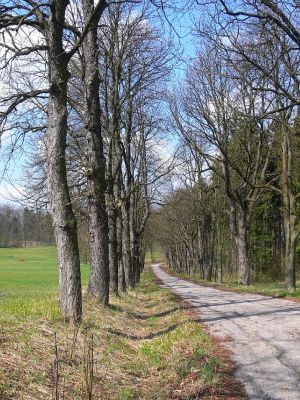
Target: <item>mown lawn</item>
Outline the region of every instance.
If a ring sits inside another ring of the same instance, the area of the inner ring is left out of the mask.
[[[58,316],[58,273],[55,247],[45,247],[21,248],[10,248],[8,249],[0,248],[0,322],[4,315],[6,320],[9,318],[20,318],[26,316],[33,318],[46,315],[50,317]],[[81,267],[83,286],[87,281],[89,266],[83,264]]]
[[[154,400],[183,399],[213,399],[222,398],[223,376],[229,368],[212,340],[195,319],[191,311],[181,306],[170,292],[160,288],[155,282],[151,270],[147,267],[137,288],[117,297],[112,297],[110,306],[105,308],[91,300],[84,299],[84,319],[79,327],[64,324],[58,314],[58,293],[55,248],[41,247],[32,249],[0,249],[0,288],[1,292],[0,315],[0,398],[4,400],[19,399],[26,400],[53,399],[55,360],[58,360],[58,381],[57,390],[61,399],[70,400],[79,399],[124,400],[137,399]],[[88,265],[82,266],[83,284],[87,283]],[[92,382],[92,395],[88,394],[87,382]],[[93,373],[87,377],[91,370],[91,353],[93,360]],[[57,359],[55,355],[55,341],[57,345]]]

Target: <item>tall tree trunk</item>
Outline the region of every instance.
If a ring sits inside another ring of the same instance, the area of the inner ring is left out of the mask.
[[[240,209],[237,216],[237,223],[236,242],[238,254],[238,283],[244,285],[250,285],[250,269],[248,257],[247,233],[247,223],[246,219],[245,210]]]
[[[205,279],[204,258],[204,253],[203,255],[204,249],[204,241],[202,235],[202,226],[199,226],[198,229],[197,241],[198,247],[199,271],[201,279]]]
[[[242,285],[250,285],[250,271],[248,257],[247,234],[247,210],[239,204],[237,200],[234,196],[231,187],[231,179],[230,175],[229,166],[225,158],[223,164],[223,169],[225,186],[226,194],[228,199],[229,205],[229,219],[231,234],[234,240],[236,245],[237,255],[237,263],[238,283]]]
[[[140,246],[140,240],[135,236],[135,237],[133,245],[133,252],[132,250],[133,256],[133,263],[134,269],[133,284],[135,285],[139,282],[140,278],[141,269],[140,260],[141,251]]]
[[[77,237],[77,226],[72,207],[67,180],[66,162],[65,157],[67,129],[67,85],[69,74],[67,68],[68,62],[62,41],[65,11],[69,1],[53,1],[46,34],[49,51],[49,68],[50,90],[48,110],[47,154],[48,162],[48,171],[47,176],[49,191],[49,198],[54,227],[57,249],[59,268],[60,308],[65,321],[80,322],[82,314],[82,301],[80,267],[80,262]]]
[[[118,212],[116,208],[116,203],[120,197],[122,169],[121,170],[122,154],[122,150],[120,136],[120,94],[119,94],[121,78],[121,68],[119,59],[115,60],[113,55],[115,51],[114,46],[119,46],[118,42],[113,42],[112,45],[110,58],[112,73],[112,92],[108,99],[111,104],[111,115],[108,115],[109,122],[107,127],[110,141],[107,153],[107,175],[108,185],[107,196],[109,205],[108,209],[109,215],[109,248],[110,282],[110,289],[112,293],[117,294],[118,292],[118,272],[119,267],[118,262],[117,224]],[[114,29],[118,30],[118,25]]]
[[[118,292],[118,253],[117,230],[117,217],[118,213],[115,207],[114,202],[111,202],[109,209],[109,258],[110,280],[110,289],[112,293],[117,294]]]
[[[138,276],[138,260],[139,256],[138,253],[139,249],[138,248],[137,226],[136,201],[136,192],[132,191],[131,195],[130,196],[130,210],[129,214],[130,228],[130,237],[131,259],[131,287],[134,287],[137,282]]]
[[[129,209],[129,203],[127,198],[122,206],[123,233],[122,236],[123,264],[124,268],[124,276],[126,289],[132,287],[132,264],[131,255],[130,236],[130,232]]]
[[[216,269],[217,267],[216,276],[216,280],[218,283],[222,283],[222,277],[223,273],[222,266],[222,248],[224,245],[224,243],[222,243],[221,231],[219,221],[216,228],[217,230],[217,235],[216,258]]]
[[[122,240],[123,236],[123,227],[122,220],[121,211],[122,210],[118,209],[117,226],[117,236],[118,256],[118,290],[120,291],[124,291],[126,290],[125,277],[124,265],[123,254],[123,244]]]
[[[131,146],[132,122],[132,99],[131,96],[128,100],[127,110],[126,111],[126,128],[124,150],[124,159],[126,171],[126,176],[124,184],[124,190],[123,197],[126,197],[122,207],[123,227],[123,253],[124,261],[125,279],[126,289],[133,287],[133,270],[132,259],[131,236],[131,219],[132,207],[131,209],[132,201],[132,169]]]
[[[84,67],[83,65],[85,97],[85,125],[87,144],[87,178],[89,225],[89,235],[91,259],[91,271],[88,288],[88,294],[94,296],[103,304],[108,304],[109,300],[109,265],[108,236],[108,221],[105,197],[106,186],[105,167],[105,160],[101,128],[101,113],[99,95],[99,88],[100,82],[99,77],[98,58],[97,35],[97,30],[99,19],[105,8],[105,2],[91,23],[91,18],[94,12],[94,0],[83,0],[83,11],[85,26],[90,22],[90,28],[83,42]]]
[[[284,254],[285,280],[286,288],[290,291],[294,291],[296,287],[295,256],[296,242],[298,234],[296,230],[296,215],[295,198],[293,192],[291,176],[292,154],[290,139],[290,135],[287,127],[283,126],[282,156],[282,173],[281,178],[282,188],[283,212],[284,242]]]
[[[248,235],[247,210],[246,206],[237,205],[236,201],[232,197],[230,192],[228,195],[230,210],[230,214],[229,216],[231,233],[234,239],[236,245],[237,255],[237,262],[238,284],[245,285],[250,285],[250,269],[248,257],[248,243],[247,245]]]

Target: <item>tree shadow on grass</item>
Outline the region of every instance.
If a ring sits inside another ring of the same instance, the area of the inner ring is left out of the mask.
[[[179,327],[179,326],[183,325],[188,322],[190,321],[188,320],[179,324],[174,324],[165,329],[161,331],[155,332],[144,336],[140,336],[134,335],[117,330],[113,329],[107,329],[107,332],[120,337],[132,340],[148,340],[157,338],[169,333],[173,331]]]
[[[118,305],[110,305],[110,308],[117,311],[126,313],[130,316],[134,318],[142,320],[146,320],[152,318],[157,318],[167,316],[181,309],[183,307],[175,307],[171,309],[164,311],[152,314],[143,314],[134,312],[122,307]]]

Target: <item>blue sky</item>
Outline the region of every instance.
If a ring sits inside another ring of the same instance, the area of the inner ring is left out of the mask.
[[[189,12],[176,14],[176,13],[167,10],[167,15],[169,23],[166,20],[157,18],[158,24],[162,24],[164,33],[166,35],[166,39],[171,36],[176,47],[179,49],[180,57],[176,63],[175,66],[172,77],[172,81],[175,81],[183,79],[185,75],[187,61],[195,55],[195,48],[192,37],[190,33],[192,26],[192,20]],[[20,196],[18,191],[21,190],[24,167],[28,158],[28,151],[25,150],[30,147],[25,142],[23,150],[17,151],[15,156],[9,164],[9,167],[3,176],[4,167],[6,166],[6,161],[3,155],[4,148],[0,148],[0,178],[2,177],[0,184],[0,203],[5,203],[9,202],[11,195],[18,197]]]
[[[177,64],[177,68],[178,78],[184,77],[186,69],[186,64],[189,60],[195,56],[195,45],[193,36],[191,35],[191,31],[193,27],[192,17],[191,13],[188,9],[186,12],[176,13],[170,11],[168,15],[167,14],[168,22],[164,20],[165,35],[171,35],[175,45],[178,48],[181,55],[182,63]]]

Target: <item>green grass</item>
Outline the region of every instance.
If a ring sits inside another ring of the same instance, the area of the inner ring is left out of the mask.
[[[137,393],[135,389],[133,388],[128,387],[121,389],[121,390],[118,395],[117,394],[116,400],[135,400],[137,397]]]
[[[146,263],[155,262],[163,262],[164,260],[164,256],[162,252],[160,251],[153,251],[152,254],[152,260],[151,258],[151,254],[148,250],[145,255],[145,261]]]
[[[284,282],[267,283],[259,282],[253,284],[249,286],[243,286],[229,279],[221,284],[214,282],[210,282],[202,279],[198,273],[192,276],[185,274],[178,274],[173,271],[171,272],[185,279],[196,281],[201,284],[222,288],[235,290],[245,292],[261,294],[269,296],[279,297],[300,298],[300,280],[297,281],[297,288],[294,292],[290,292],[287,290],[285,288]]]
[[[40,316],[51,318],[58,316],[58,273],[55,247],[45,247],[19,248],[0,248],[0,321],[5,314],[6,321],[9,317],[13,318],[28,317],[33,318]],[[82,265],[82,279],[84,286],[87,281],[89,267],[86,265]]]
[[[189,399],[196,398],[200,394],[203,399],[209,398],[220,390],[224,363],[217,357],[215,344],[189,312],[180,307],[176,299],[169,291],[159,288],[153,278],[151,270],[147,267],[141,278],[141,282],[135,289],[116,297],[112,296],[110,307],[103,307],[91,299],[84,299],[84,318],[77,334],[71,325],[64,324],[58,313],[58,281],[55,249],[50,247],[38,247],[27,249],[0,249],[0,284],[1,290],[0,313],[0,344],[3,350],[0,351],[0,399],[34,399],[39,400],[50,398],[53,386],[51,372],[54,360],[54,332],[56,336],[59,356],[60,393],[66,400],[87,398],[83,368],[84,356],[87,341],[93,339],[93,348],[95,364],[94,387],[94,398],[123,400],[138,399],[148,400]],[[83,285],[87,282],[88,266],[82,265]]]
[[[283,282],[273,283],[256,283],[252,285],[248,286],[243,286],[236,284],[238,283],[225,284],[227,287],[247,292],[253,293],[257,293],[270,296],[279,297],[289,297],[300,298],[300,280],[297,283],[297,288],[294,292],[290,292],[286,290]]]

